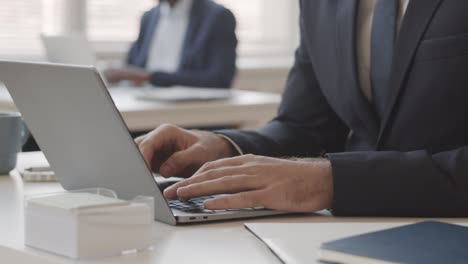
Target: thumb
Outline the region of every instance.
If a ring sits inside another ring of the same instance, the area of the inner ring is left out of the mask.
[[[159,172],[163,177],[169,177],[176,176],[183,177],[182,173],[186,171],[190,167],[196,164],[200,154],[198,147],[192,145],[192,147],[175,153],[168,158],[161,166]]]

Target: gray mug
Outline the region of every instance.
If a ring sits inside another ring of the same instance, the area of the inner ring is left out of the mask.
[[[21,114],[14,112],[0,112],[0,175],[7,175],[16,167],[17,157],[18,152],[20,152],[23,145],[25,144],[29,134],[25,124],[22,119]]]

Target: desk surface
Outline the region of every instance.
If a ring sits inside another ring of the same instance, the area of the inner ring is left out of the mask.
[[[127,125],[131,131],[141,131],[150,130],[164,123],[169,123],[185,127],[231,126],[250,128],[254,127],[271,119],[276,113],[280,100],[280,95],[269,93],[235,90],[233,91],[233,95],[230,99],[213,101],[170,103],[140,100],[136,99],[137,88],[112,88],[110,91],[116,105],[120,111]],[[16,111],[16,107],[7,91],[4,87],[0,87],[0,111]]]
[[[377,229],[388,226],[388,223],[407,223],[419,221],[422,219],[384,219],[362,218],[338,218],[322,215],[309,214],[298,216],[283,216],[251,220],[181,226],[175,227],[156,222],[154,224],[154,249],[137,255],[130,255],[96,261],[78,262],[82,263],[281,263],[264,244],[244,228],[244,223],[281,223],[281,228],[286,223],[317,223],[317,236],[313,238],[314,242],[311,246],[311,255],[315,252],[314,246],[332,238],[346,236],[353,233],[350,223],[365,223],[368,229]],[[24,195],[29,195],[63,190],[57,183],[24,183],[17,172],[13,171],[10,176],[0,176],[0,245],[6,246],[37,255],[42,256],[61,263],[77,263],[69,260],[24,247],[23,210]],[[41,153],[30,153],[26,154],[20,154],[18,167],[46,164],[45,160]],[[327,228],[327,223],[334,223],[335,229],[320,228],[320,224]]]

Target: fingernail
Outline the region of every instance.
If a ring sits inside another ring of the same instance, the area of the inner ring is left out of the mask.
[[[175,187],[174,186],[170,186],[168,187],[164,190],[164,194],[168,194],[175,191]]]
[[[206,208],[210,208],[214,205],[213,200],[206,200],[204,203],[204,205]]]
[[[178,196],[183,195],[184,191],[185,193],[186,187],[181,187],[177,189],[177,194]]]
[[[190,199],[191,197],[192,199],[192,197],[188,191],[186,187],[182,187],[177,190],[177,195],[179,198],[180,199],[186,201]]]
[[[168,187],[163,191],[164,195],[165,195],[172,191],[172,187]]]

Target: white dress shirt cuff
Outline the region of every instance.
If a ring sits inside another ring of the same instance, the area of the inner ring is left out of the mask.
[[[219,136],[223,138],[229,142],[235,149],[238,153],[238,155],[244,155],[243,151],[242,150],[238,144],[233,140],[229,137],[222,134],[216,134]]]

